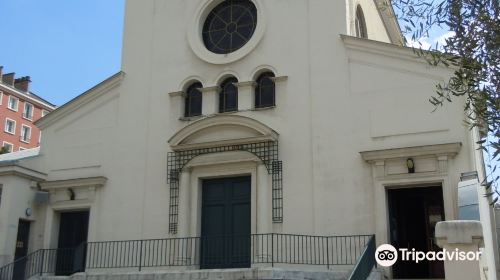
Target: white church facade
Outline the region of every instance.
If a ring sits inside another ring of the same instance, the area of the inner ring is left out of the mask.
[[[41,149],[25,151],[0,159],[0,265],[7,265],[20,255],[32,258],[9,268],[7,277],[66,275],[82,271],[98,273],[165,270],[190,271],[217,269],[276,268],[334,273],[344,280],[358,267],[368,247],[388,243],[398,247],[411,247],[427,251],[439,250],[434,241],[434,227],[438,221],[459,219],[458,188],[462,174],[475,171],[483,177],[482,158],[475,145],[477,133],[464,126],[463,100],[458,99],[435,111],[427,99],[435,93],[435,84],[448,79],[451,69],[430,66],[401,44],[402,38],[392,10],[378,0],[147,0],[127,0],[122,63],[121,71],[51,113],[37,123],[43,134]],[[401,264],[391,268],[378,268],[381,274],[394,279],[445,279],[442,262],[416,264]],[[480,202],[488,280],[496,273],[496,241],[488,199],[481,197]]]

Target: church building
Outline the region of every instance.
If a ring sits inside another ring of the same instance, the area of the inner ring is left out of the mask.
[[[36,123],[43,133],[40,149],[23,151],[0,160],[0,279],[23,279],[56,275],[136,273],[166,273],[163,279],[198,279],[308,279],[368,279],[416,279],[446,279],[443,262],[398,263],[391,268],[374,267],[374,249],[382,243],[425,251],[441,250],[434,242],[434,228],[439,221],[460,219],[458,187],[465,172],[477,172],[480,182],[485,170],[475,142],[480,132],[464,126],[464,98],[436,110],[428,101],[435,93],[435,86],[452,76],[452,69],[431,66],[403,44],[402,34],[388,0],[127,0],[121,71],[60,107]],[[478,196],[484,233],[486,275],[496,274],[496,241],[488,199]]]

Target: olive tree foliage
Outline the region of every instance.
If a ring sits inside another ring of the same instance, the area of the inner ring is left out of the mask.
[[[449,80],[437,85],[435,95],[430,98],[430,102],[438,109],[458,97],[465,97],[465,103],[466,123],[471,129],[478,128],[480,132],[479,146],[490,160],[487,164],[489,168],[487,179],[482,184],[489,190],[488,195],[495,197],[493,203],[497,202],[500,192],[496,183],[499,178],[495,174],[500,161],[500,79],[499,75],[500,61],[500,0],[392,0],[392,4],[402,28],[403,35],[414,42],[418,42],[423,38],[429,37],[429,32],[436,29],[449,30],[451,35],[442,42],[438,42],[425,49],[422,44],[415,46],[415,52],[433,66],[443,65],[452,69],[454,73]]]

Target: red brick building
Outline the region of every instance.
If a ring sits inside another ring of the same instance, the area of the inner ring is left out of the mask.
[[[40,130],[33,123],[56,108],[56,106],[33,93],[29,91],[29,86],[31,81],[29,76],[23,77],[16,79],[14,73],[10,73],[2,74],[3,67],[0,66],[0,138],[0,146],[6,148],[11,152],[38,147],[40,142],[41,136]]]

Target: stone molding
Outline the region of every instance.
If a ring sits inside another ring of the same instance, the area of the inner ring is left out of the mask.
[[[124,72],[120,71],[82,94],[73,99],[49,114],[45,117],[35,122],[35,125],[41,129],[45,129],[62,118],[68,115],[84,106],[102,96],[114,88],[120,85],[122,81],[125,76]]]
[[[232,115],[220,115],[218,116],[210,117],[198,120],[180,130],[170,138],[168,142],[174,151],[190,149],[197,149],[201,148],[222,146],[226,145],[241,144],[256,142],[275,141],[278,139],[278,133],[262,123],[247,117]],[[259,136],[237,139],[233,139],[221,141],[216,141],[192,144],[183,144],[183,141],[189,137],[205,129],[218,126],[224,126],[226,125],[234,125],[248,128],[256,131]]]
[[[88,204],[95,201],[97,189],[103,187],[107,181],[107,177],[91,177],[87,178],[83,178],[52,181],[48,181],[40,183],[41,189],[49,192],[50,196],[50,203],[54,206],[62,207],[64,209],[71,207],[66,203],[80,203],[84,202]]]
[[[101,187],[105,185],[107,178],[105,177],[91,177],[87,178],[83,178],[63,180],[49,181],[44,182],[40,183],[42,190],[52,190],[68,188],[89,187]]]
[[[0,166],[0,176],[16,176],[36,181],[42,181],[46,180],[47,174],[43,173],[40,172],[32,169],[26,168],[17,164],[14,163],[10,165],[4,165]]]
[[[461,148],[462,144],[460,143],[449,143],[447,144],[441,144],[409,147],[389,149],[380,150],[366,151],[360,152],[361,156],[365,161],[373,163],[378,162],[389,159],[405,158],[410,157],[425,156],[434,155],[442,160],[447,159],[445,156],[451,157],[452,158],[458,154]]]

